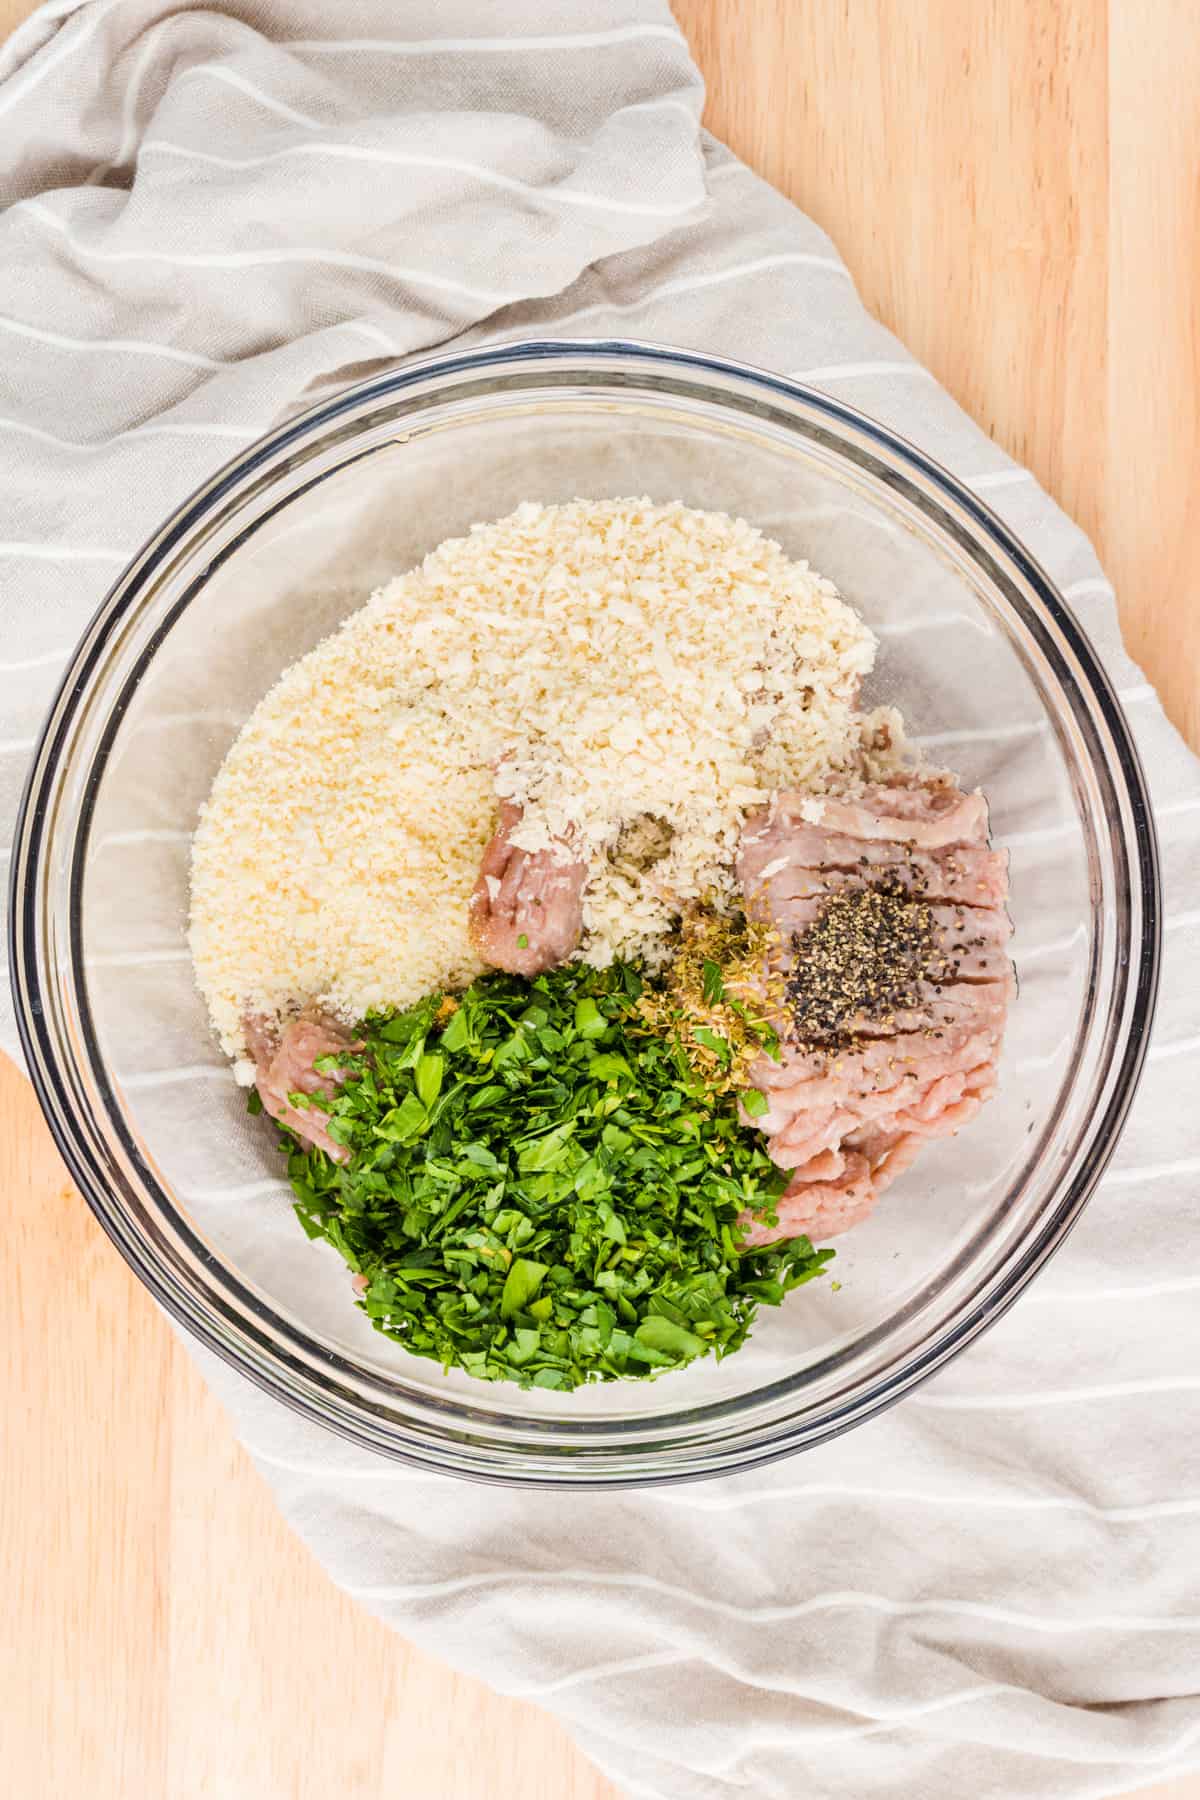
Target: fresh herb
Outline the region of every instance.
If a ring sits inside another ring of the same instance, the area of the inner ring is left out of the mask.
[[[572,964],[529,982],[507,975],[484,976],[451,1004],[438,994],[403,1013],[368,1018],[359,1029],[362,1052],[337,1058],[347,1077],[328,1106],[328,1133],[349,1152],[343,1165],[283,1133],[299,1219],[309,1236],[327,1239],[366,1282],[359,1303],[375,1326],[413,1352],[482,1377],[568,1390],[589,1381],[652,1376],[706,1354],[726,1355],[743,1345],[759,1303],[773,1303],[820,1272],[833,1253],[800,1238],[745,1251],[740,1219],[750,1211],[770,1219],[788,1178],[770,1162],[761,1136],[739,1124],[735,1095],[714,1092],[676,1042],[648,1025],[641,1004],[647,987],[637,968],[617,963],[603,972]]]
[[[711,1006],[720,1002],[725,996],[724,983],[720,966],[712,959],[705,959],[702,964],[702,996],[705,1003]]]

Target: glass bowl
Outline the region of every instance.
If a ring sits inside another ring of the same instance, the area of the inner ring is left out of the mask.
[[[426,360],[355,387],[284,425],[223,469],[164,525],[115,585],[76,650],[35,755],[14,851],[11,966],[23,1044],[44,1111],[68,1165],[105,1229],[153,1294],[188,1330],[279,1399],[370,1449],[464,1476],[566,1486],[662,1482],[735,1470],[814,1444],[874,1414],[954,1356],[1009,1305],[1067,1234],[1111,1154],[1138,1077],[1153,1006],[1158,960],[1158,866],[1143,777],[1116,699],[1071,611],[1026,551],[975,497],[915,449],[842,404],[783,379],[690,353],[633,343],[529,343]],[[648,1381],[555,1394],[444,1373],[375,1333],[353,1305],[347,1270],[329,1246],[308,1243],[292,1215],[272,1130],[246,1115],[194,988],[186,944],[188,845],[199,805],[242,722],[281,671],[437,542],[520,503],[631,494],[742,514],[834,579],[880,636],[880,660],[864,699],[899,703],[914,734],[990,798],[996,839],[1010,847],[1019,995],[1012,1009],[998,1096],[958,1139],[932,1145],[866,1223],[838,1243],[835,1275],[762,1312],[741,1353]]]

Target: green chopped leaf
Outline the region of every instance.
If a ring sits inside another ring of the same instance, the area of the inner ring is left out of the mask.
[[[743,1109],[749,1117],[756,1118],[761,1117],[769,1111],[769,1101],[766,1095],[759,1090],[754,1088],[743,1091],[739,1096]]]
[[[506,1098],[510,1090],[502,1084],[490,1084],[472,1094],[465,1104],[472,1110],[483,1110],[494,1106],[496,1101]]]
[[[426,1021],[425,1016],[420,1007],[405,1013],[396,1014],[374,1027],[376,1034],[388,1044],[403,1045],[409,1043],[414,1037],[423,1033]]]
[[[518,1165],[521,1173],[534,1173],[552,1170],[562,1164],[569,1156],[569,1143],[575,1131],[574,1120],[569,1120],[522,1146],[518,1153]]]
[[[501,1318],[510,1318],[515,1313],[526,1309],[530,1301],[535,1299],[547,1271],[546,1265],[526,1259],[519,1258],[514,1260],[508,1272],[502,1292],[500,1310]]]
[[[508,1360],[516,1366],[521,1367],[537,1354],[540,1348],[541,1340],[540,1330],[533,1328],[517,1328],[506,1350]]]
[[[426,1125],[428,1115],[426,1107],[417,1094],[409,1093],[398,1106],[389,1109],[379,1121],[375,1129],[379,1136],[400,1143],[406,1142],[420,1134]]]
[[[462,1144],[457,1152],[460,1158],[460,1171],[472,1180],[484,1176],[494,1176],[502,1173],[504,1166],[486,1144],[475,1141]]]
[[[726,1065],[730,1062],[732,1054],[730,1044],[726,1039],[707,1027],[694,1025],[691,1029],[691,1035],[695,1042],[708,1049]]]
[[[426,1109],[431,1108],[441,1090],[445,1061],[443,1055],[423,1053],[415,1066],[415,1085],[417,1094]]]
[[[617,962],[605,971],[574,963],[530,980],[493,972],[470,985],[449,1014],[439,994],[402,1013],[370,1016],[357,1027],[361,1050],[339,1053],[337,1094],[308,1096],[348,1155],[342,1164],[280,1130],[299,1223],[309,1236],[330,1242],[353,1270],[370,1272],[370,1288],[358,1304],[373,1326],[408,1351],[475,1376],[565,1392],[588,1382],[666,1377],[694,1357],[731,1355],[745,1342],[759,1304],[773,1304],[822,1272],[831,1254],[800,1238],[759,1248],[743,1247],[742,1214],[770,1217],[789,1178],[771,1164],[762,1134],[740,1123],[735,1095],[715,1092],[689,1065],[678,1044],[646,1020],[638,1003],[656,978]]]
[[[591,1200],[608,1191],[611,1184],[611,1177],[597,1157],[588,1157],[575,1173],[574,1180],[574,1191],[581,1200]]]
[[[579,1034],[586,1039],[595,1038],[604,1034],[608,1027],[607,1022],[593,998],[586,996],[578,1001],[575,1008],[575,1027]]]
[[[702,1354],[706,1348],[704,1341],[691,1332],[667,1318],[659,1315],[651,1315],[641,1321],[634,1335],[636,1344],[677,1358],[689,1358]]]
[[[632,1078],[633,1071],[625,1056],[610,1052],[592,1056],[587,1065],[587,1073],[593,1080],[610,1081],[624,1077]]]
[[[708,1005],[715,1005],[723,999],[725,992],[724,983],[720,967],[714,960],[704,960],[702,967],[702,994],[704,1002]]]
[[[440,1041],[442,1051],[447,1054],[453,1054],[465,1048],[470,1040],[469,1014],[465,1006],[459,1005],[443,1029]]]
[[[611,1205],[602,1201],[597,1204],[597,1214],[600,1224],[601,1234],[605,1239],[620,1245],[625,1245],[628,1241],[628,1234],[623,1220],[614,1210]]]
[[[521,949],[528,949],[529,941],[527,934],[522,932],[517,936],[517,946]]]

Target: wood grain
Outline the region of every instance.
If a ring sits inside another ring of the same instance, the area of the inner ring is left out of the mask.
[[[865,300],[992,435],[1024,463],[1089,532],[1116,584],[1127,638],[1180,728],[1200,747],[1200,255],[1200,15],[1187,0],[971,0],[675,0],[675,10],[709,83],[708,126],[822,225],[838,243]]]
[[[1200,21],[1187,0],[853,0],[677,0],[677,11],[709,82],[708,124],[832,232],[871,305],[959,398],[1088,528],[1116,579],[1130,643],[1195,743],[1200,737],[1200,327]],[[0,1193],[4,1198],[0,1325],[0,1567],[5,1599],[0,1664],[6,1785],[24,1800],[85,1793],[89,1800],[385,1800],[613,1800],[613,1794],[547,1716],[499,1698],[408,1648],[341,1596],[279,1519],[262,1484],[162,1319],[102,1236],[65,1176],[23,1081],[8,1066],[0,1069]],[[1143,1800],[1200,1800],[1200,1778],[1144,1791]],[[0,0],[0,36],[31,10],[24,0]]]
[[[415,1651],[339,1593],[277,1514],[267,1490],[163,1318],[111,1247],[65,1175],[25,1080],[6,1061],[0,1068],[0,1191],[5,1197],[0,1355],[4,1387],[0,1416],[0,1591],[4,1596],[0,1649],[0,1737],[9,1792],[25,1800],[286,1800],[395,1800],[513,1800],[613,1800],[613,1792],[544,1713],[506,1700]]]

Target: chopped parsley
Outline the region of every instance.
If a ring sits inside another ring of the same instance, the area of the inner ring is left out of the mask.
[[[675,1042],[649,1025],[639,1004],[645,984],[634,966],[617,964],[603,972],[572,964],[529,982],[509,975],[486,975],[455,999],[436,994],[403,1013],[369,1017],[359,1029],[362,1053],[325,1059],[350,1075],[333,1100],[309,1097],[329,1114],[328,1133],[350,1153],[343,1165],[283,1133],[298,1217],[309,1235],[329,1241],[361,1279],[359,1303],[376,1328],[417,1354],[483,1378],[568,1390],[590,1381],[653,1376],[709,1353],[722,1357],[743,1345],[759,1303],[773,1304],[820,1272],[834,1252],[816,1251],[805,1237],[744,1251],[739,1216],[749,1208],[769,1218],[788,1178],[771,1163],[760,1135],[739,1125],[734,1094],[714,1092]]]

